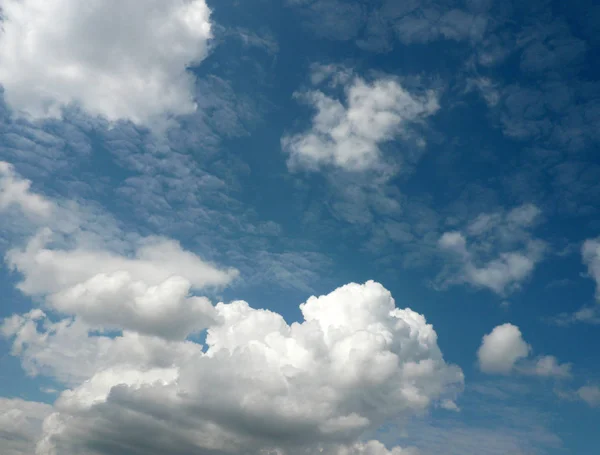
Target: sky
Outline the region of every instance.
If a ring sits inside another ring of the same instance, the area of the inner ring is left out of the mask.
[[[591,0],[556,1],[466,0],[145,0],[0,0],[0,359],[0,452],[4,455],[474,455],[597,454],[600,443],[600,133],[600,7]]]

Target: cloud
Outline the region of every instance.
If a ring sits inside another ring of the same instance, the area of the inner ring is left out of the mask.
[[[511,324],[507,323],[493,329],[491,333],[484,336],[480,347],[477,354],[480,369],[484,372],[506,374],[510,373],[518,360],[525,358],[529,355],[531,348],[523,339],[519,328]]]
[[[465,233],[461,231],[447,231],[438,239],[438,248],[450,254],[455,263],[445,269],[437,278],[437,283],[443,287],[454,284],[466,283],[477,288],[486,288],[502,296],[518,289],[521,285],[533,272],[537,263],[542,260],[546,247],[545,243],[533,237],[531,231],[542,212],[533,204],[524,204],[508,212],[486,213],[481,214],[466,226]]]
[[[576,393],[580,399],[584,401],[591,406],[594,407],[600,406],[600,387],[596,386],[589,385],[587,386],[583,386],[578,389]]]
[[[52,412],[52,406],[42,403],[30,402],[17,398],[8,399],[0,397],[0,443],[3,455],[21,455],[34,453],[37,439],[42,430],[42,425],[44,418]]]
[[[36,328],[46,316],[40,313],[13,317],[5,323],[4,334],[15,338],[16,352],[25,360],[33,358],[45,360],[49,367],[45,373],[55,374],[63,367],[76,369],[73,359],[82,358],[88,344],[89,367],[73,388],[62,393],[54,406],[54,413],[46,418],[36,454],[139,453],[257,453],[297,454],[322,449],[324,454],[349,455],[359,454],[378,455],[414,453],[395,448],[390,451],[378,442],[357,443],[357,439],[366,429],[375,429],[389,418],[417,413],[437,403],[450,403],[462,388],[463,376],[459,367],[446,364],[438,347],[436,333],[423,316],[408,309],[399,309],[388,291],[380,284],[370,281],[364,284],[347,284],[321,297],[312,297],[300,306],[305,321],[289,325],[278,313],[252,308],[245,302],[218,303],[215,308],[217,315],[208,330],[205,349],[193,342],[174,342],[126,333],[115,338],[94,334],[77,321],[66,321],[48,326],[44,335]],[[58,341],[70,331],[70,340]]]
[[[600,238],[593,238],[585,241],[581,248],[581,254],[583,263],[587,266],[588,276],[594,280],[596,287],[595,297],[596,301],[596,305],[587,305],[572,313],[564,312],[553,318],[553,322],[559,325],[567,325],[575,323],[600,324],[600,311],[599,307],[600,301]]]
[[[8,201],[0,207],[0,211],[8,209],[8,202],[19,203],[27,212],[42,215],[53,209],[58,220],[33,220],[34,229],[38,224],[54,223],[53,229],[44,226],[23,248],[12,248],[6,255],[6,264],[24,277],[17,286],[24,295],[42,299],[46,306],[63,314],[79,316],[82,320],[99,329],[124,329],[171,338],[185,338],[191,333],[203,330],[215,315],[209,299],[192,295],[193,291],[209,288],[221,288],[237,277],[238,271],[232,268],[222,269],[183,249],[178,242],[166,238],[133,236],[134,240],[129,242],[130,254],[115,252],[111,245],[114,240],[111,232],[87,233],[85,215],[74,205],[56,204],[42,196],[29,192],[29,182],[18,179],[8,164],[0,163],[8,176],[0,187],[0,201]]]
[[[7,255],[7,264],[24,276],[18,287],[25,295],[45,297],[47,305],[61,313],[80,316],[86,322],[100,328],[111,328],[137,330],[141,333],[184,338],[190,333],[204,329],[212,317],[213,308],[206,298],[190,296],[191,291],[213,286],[222,287],[236,277],[237,271],[233,269],[223,270],[203,261],[193,253],[183,250],[177,242],[161,238],[146,238],[136,249],[134,257],[124,257],[107,251],[78,247],[66,250],[46,247],[52,236],[51,230],[44,230],[27,243],[23,250],[13,249]]]
[[[596,284],[596,299],[600,301],[600,237],[595,239],[589,239],[584,242],[581,252],[584,264],[587,266],[589,275],[593,278]]]
[[[328,165],[350,171],[362,171],[382,167],[381,145],[397,138],[412,138],[411,125],[420,122],[437,111],[439,107],[436,94],[432,91],[419,95],[410,93],[394,78],[385,76],[369,81],[357,76],[351,77],[347,72],[335,73],[331,68],[325,67],[319,69],[313,76],[314,82],[320,82],[328,78],[333,78],[333,86],[343,82],[344,101],[330,96],[319,89],[296,94],[296,98],[310,105],[317,111],[313,118],[311,128],[305,132],[293,135],[287,135],[282,138],[282,147],[289,155],[288,166],[313,169]]]
[[[542,356],[533,359],[529,358],[532,350],[531,346],[524,341],[521,331],[517,326],[507,323],[496,327],[488,334],[483,337],[481,345],[477,353],[479,367],[482,372],[490,374],[509,374],[515,372],[526,375],[542,377],[567,378],[571,376],[571,364],[559,364],[556,358],[550,355]]]
[[[20,177],[16,173],[12,165],[4,161],[0,161],[0,211],[6,210],[12,206],[17,206],[27,217],[43,218],[47,217],[51,214],[53,207],[51,203],[40,196],[30,191],[31,182]]]
[[[112,2],[104,0],[85,5],[75,0],[4,0],[2,6],[2,27],[0,31],[0,84],[4,85],[6,101],[13,110],[36,118],[47,117],[60,117],[65,106],[76,105],[93,115],[99,115],[111,121],[124,119],[143,124],[157,117],[190,113],[195,109],[193,97],[193,76],[185,70],[190,66],[199,63],[207,54],[207,43],[211,36],[210,12],[204,0],[148,1],[141,6],[136,0],[121,1],[116,12]]]

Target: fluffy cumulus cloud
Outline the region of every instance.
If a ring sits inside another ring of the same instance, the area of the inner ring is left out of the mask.
[[[167,114],[184,114],[195,110],[193,77],[185,70],[191,65],[199,63],[207,54],[207,42],[211,36],[210,12],[204,0],[146,1],[141,3],[134,0],[120,1],[117,8],[113,1],[101,0],[83,3],[76,0],[1,0],[2,22],[0,29],[0,84],[4,87],[6,100],[15,112],[30,114],[34,118],[60,116],[62,107],[76,104],[91,114],[102,116],[110,120],[128,119],[139,124]]]
[[[18,177],[9,165],[4,164],[7,177],[0,182],[0,201],[8,201],[0,207],[5,210],[17,203],[26,214],[45,215],[54,207],[59,215],[74,218],[68,229],[53,226],[56,231],[45,225],[47,220],[37,217],[32,224],[42,228],[23,247],[9,250],[5,259],[8,266],[23,276],[17,287],[25,295],[42,299],[47,307],[58,312],[77,317],[98,329],[132,330],[140,333],[182,339],[191,333],[204,330],[216,315],[209,299],[192,294],[202,289],[224,287],[239,274],[234,268],[223,269],[204,261],[194,253],[184,250],[178,242],[163,237],[148,237],[129,242],[132,250],[130,254],[112,251],[107,245],[112,241],[106,238],[92,243],[84,233],[85,226],[78,214],[68,213],[65,208],[29,190],[29,182]]]
[[[478,361],[480,370],[489,374],[509,374],[515,372],[522,374],[543,377],[565,378],[570,376],[570,364],[560,364],[554,356],[540,356],[536,358],[529,357],[533,349],[525,341],[519,328],[513,324],[507,323],[496,327],[488,334],[483,337],[481,345],[477,353]]]
[[[320,85],[327,81],[326,86],[331,89],[342,87],[344,99],[328,95],[324,90],[313,90],[296,94],[297,98],[314,108],[316,112],[313,118],[311,128],[299,134],[284,136],[282,140],[283,149],[289,154],[288,164],[292,167],[302,167],[313,169],[328,165],[351,171],[358,171],[381,167],[383,158],[381,148],[382,144],[398,138],[413,139],[423,147],[424,141],[421,137],[416,137],[411,126],[423,120],[437,111],[439,107],[436,94],[432,91],[421,94],[412,94],[394,78],[387,76],[368,81],[344,69],[331,66],[315,66],[312,78],[313,83]]]
[[[78,316],[84,321],[99,328],[136,330],[141,333],[158,335],[170,338],[184,338],[190,333],[202,330],[214,316],[214,310],[207,298],[191,295],[192,291],[211,286],[224,286],[238,274],[235,269],[223,270],[203,261],[193,253],[183,250],[177,242],[162,238],[144,238],[131,257],[123,256],[105,250],[77,247],[70,249],[52,248],[47,245],[52,240],[52,232],[45,228],[23,248],[9,251],[6,258],[8,265],[24,277],[17,287],[26,295],[44,298],[47,306],[61,313]]]
[[[34,453],[38,455],[159,454],[279,454],[386,455],[413,454],[413,450],[386,447],[377,441],[360,442],[363,432],[379,428],[387,419],[420,413],[432,406],[456,410],[455,398],[464,385],[461,368],[446,363],[437,344],[437,334],[420,313],[398,308],[389,291],[376,282],[344,285],[327,295],[312,297],[300,306],[303,321],[290,324],[278,313],[250,307],[244,300],[212,305],[209,299],[192,294],[208,287],[226,285],[237,273],[207,263],[172,240],[160,238],[136,239],[130,254],[115,252],[99,241],[90,242],[80,233],[86,227],[82,222],[69,232],[56,232],[44,227],[22,247],[8,251],[6,262],[23,276],[17,288],[45,306],[5,318],[0,327],[0,335],[9,340],[25,371],[32,376],[43,375],[66,387],[52,407],[36,403],[8,403],[9,414],[26,422],[17,433],[0,420],[8,435],[17,439],[15,453]],[[204,346],[192,333],[207,329]]]
[[[462,386],[463,376],[459,368],[446,364],[437,345],[436,333],[421,315],[409,309],[398,309],[390,293],[377,282],[345,285],[324,296],[312,297],[300,307],[305,321],[289,324],[277,313],[252,308],[245,302],[220,303],[215,306],[216,316],[208,331],[205,347],[189,341],[174,342],[129,333],[113,338],[95,334],[71,321],[52,327],[41,312],[12,318],[4,322],[3,333],[13,338],[16,352],[26,361],[46,364],[46,373],[61,379],[61,369],[74,369],[73,359],[82,358],[85,374],[71,379],[72,388],[62,393],[46,420],[37,445],[37,454],[158,453],[259,453],[300,454],[312,450],[341,455],[379,455],[413,453],[399,448],[387,449],[379,442],[357,443],[357,438],[366,430],[376,428],[387,419],[422,411],[434,404],[450,403]],[[58,339],[71,330],[70,342]]]
[[[6,210],[12,207],[18,207],[26,216],[35,217],[46,217],[50,215],[52,211],[52,204],[40,196],[30,191],[31,182],[20,177],[15,171],[12,165],[4,161],[0,161],[0,211]]]
[[[480,215],[469,224],[464,231],[450,231],[443,234],[438,241],[439,248],[449,254],[452,264],[438,276],[438,283],[442,286],[464,283],[480,288],[486,288],[500,295],[504,295],[519,288],[522,282],[531,276],[536,266],[543,258],[546,247],[544,242],[533,237],[532,231],[541,213],[535,205],[525,204],[506,213],[485,213]]]

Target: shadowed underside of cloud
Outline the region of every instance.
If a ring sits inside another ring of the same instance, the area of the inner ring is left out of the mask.
[[[391,452],[378,442],[358,443],[365,430],[376,428],[389,418],[422,412],[434,405],[455,409],[453,401],[462,388],[463,376],[461,369],[445,362],[437,343],[437,335],[422,315],[411,310],[397,308],[391,294],[379,283],[349,284],[321,297],[312,297],[300,306],[304,322],[288,324],[279,313],[254,309],[242,300],[213,306],[207,298],[194,296],[191,292],[228,284],[238,272],[216,268],[167,238],[132,238],[126,254],[109,248],[112,239],[85,236],[86,222],[78,212],[69,214],[65,205],[31,193],[24,182],[13,172],[10,184],[21,189],[19,201],[33,198],[55,208],[60,219],[71,217],[72,222],[44,227],[45,219],[28,221],[42,229],[22,247],[7,252],[7,263],[24,276],[18,287],[24,294],[38,298],[55,316],[38,308],[4,319],[0,334],[12,341],[12,354],[19,357],[29,375],[45,375],[71,388],[62,392],[49,415],[47,406],[29,402],[17,406],[26,421],[21,451],[35,444],[37,455],[204,453],[227,454],[301,454],[319,451],[329,454],[386,455]],[[207,328],[205,348],[187,336]],[[395,447],[391,454],[411,453]],[[34,431],[43,418],[43,430]],[[56,321],[56,314],[68,315]]]

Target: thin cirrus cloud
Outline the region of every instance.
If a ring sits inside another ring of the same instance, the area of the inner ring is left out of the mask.
[[[83,3],[72,0],[7,0],[2,3],[2,28],[0,32],[0,84],[4,87],[6,103],[16,112],[36,118],[59,117],[64,106],[76,105],[92,115],[99,115],[111,121],[125,119],[140,124],[168,115],[186,114],[195,111],[193,76],[185,70],[206,57],[211,36],[210,11],[204,0],[166,2],[159,0],[142,2],[127,0],[119,3],[119,13],[115,14],[113,2],[104,0],[91,3]]]
[[[421,95],[411,93],[394,78],[384,76],[369,82],[347,70],[330,67],[317,67],[313,72],[312,81],[317,85],[325,85],[325,88],[296,93],[295,97],[315,109],[311,127],[304,132],[284,136],[281,141],[284,151],[289,154],[288,165],[292,168],[318,169],[323,166],[328,166],[349,171],[362,171],[381,168],[383,161],[381,146],[385,143],[398,138],[410,138],[415,136],[411,126],[434,114],[439,108],[437,96],[433,90]],[[326,93],[327,85],[329,89],[341,86],[344,94],[344,99],[339,99]],[[424,139],[417,136],[416,141],[423,147]]]

